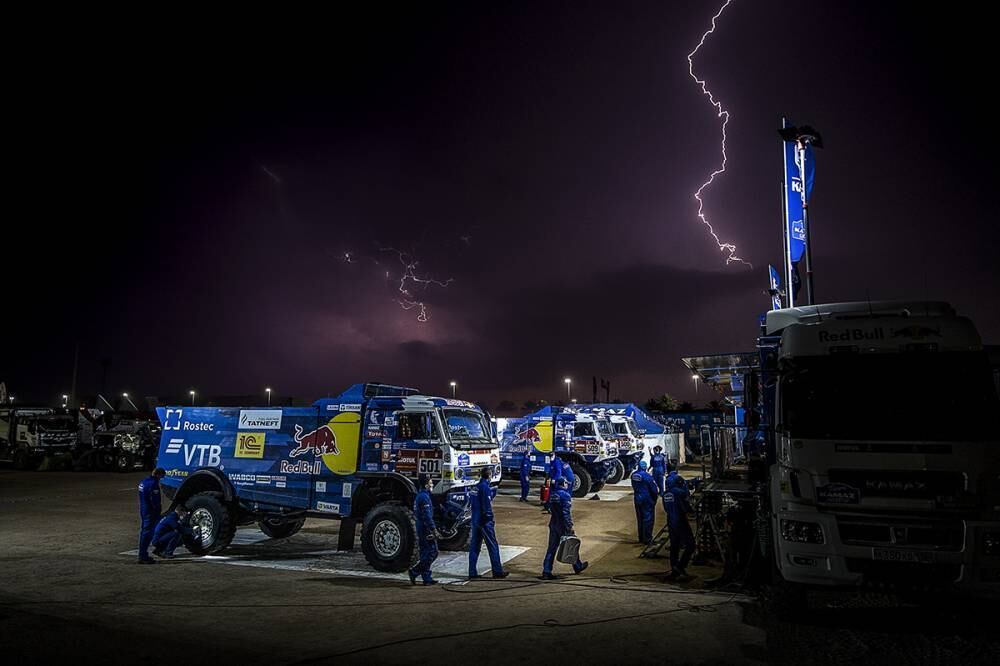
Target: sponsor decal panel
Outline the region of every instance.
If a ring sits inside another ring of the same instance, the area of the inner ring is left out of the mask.
[[[238,425],[239,429],[279,430],[281,427],[282,415],[282,411],[280,410],[241,410]]]
[[[368,471],[378,471],[380,466],[376,463],[366,463],[365,468]]]
[[[256,474],[238,474],[230,473],[228,476],[231,482],[237,485],[254,485],[256,481]]]
[[[262,459],[264,452],[266,433],[262,432],[238,432],[236,437],[235,458],[245,458]]]
[[[315,489],[317,493],[326,493],[326,485],[327,485],[325,481],[317,481],[315,484]]]
[[[268,475],[257,475],[255,483],[258,485],[270,485],[272,477]]]
[[[822,503],[839,504],[858,504],[860,501],[860,489],[841,483],[832,483],[817,488],[817,500]]]
[[[342,483],[342,496],[347,497],[351,496],[352,487],[352,483]]]
[[[340,505],[338,504],[319,501],[316,506],[317,510],[321,512],[328,513],[333,513],[340,514]]]
[[[345,412],[361,412],[362,404],[355,404],[340,404],[340,411]]]

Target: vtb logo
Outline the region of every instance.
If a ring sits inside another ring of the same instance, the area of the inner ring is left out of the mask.
[[[198,456],[198,466],[202,466],[219,467],[221,462],[221,445],[199,444],[183,444],[181,439],[171,439],[165,451],[166,454],[178,454],[183,448],[183,455],[186,467],[192,465],[196,455]]]

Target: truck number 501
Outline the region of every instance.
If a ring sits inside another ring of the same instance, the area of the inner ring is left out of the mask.
[[[420,459],[419,464],[419,473],[433,475],[441,473],[441,459]]]

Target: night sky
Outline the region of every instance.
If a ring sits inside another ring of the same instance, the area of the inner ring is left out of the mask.
[[[991,33],[969,6],[953,3],[927,14],[915,3],[789,3],[735,0],[696,59],[695,67],[729,111],[729,169],[706,194],[706,211],[720,235],[755,266],[728,265],[696,217],[692,193],[718,163],[720,121],[687,73],[687,58],[719,5],[710,2],[464,3],[398,10],[387,4],[366,14],[185,16],[26,17],[7,26],[18,36],[8,66],[3,252],[6,281],[0,378],[19,399],[52,402],[70,387],[75,344],[80,348],[78,395],[100,389],[102,359],[111,358],[106,391],[138,395],[261,394],[265,385],[305,402],[367,379],[408,384],[442,395],[455,378],[461,395],[493,407],[501,400],[559,400],[570,375],[579,398],[589,397],[592,374],[612,379],[612,397],[638,401],[665,391],[694,401],[694,387],[679,356],[751,349],[759,313],[768,308],[766,264],[781,264],[779,116],[815,126],[824,134],[811,210],[817,297],[821,301],[903,298],[947,299],[976,322],[986,342],[1000,342],[993,109],[983,101],[995,79]],[[428,322],[397,304],[401,264],[390,246],[419,259],[415,274],[452,283],[413,291],[427,306]]]

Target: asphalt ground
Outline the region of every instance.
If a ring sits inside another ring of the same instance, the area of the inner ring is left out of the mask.
[[[216,558],[181,557],[149,566],[135,564],[138,525],[136,487],[145,474],[15,472],[4,468],[0,472],[0,651],[6,663],[127,663],[145,659],[189,664],[402,663],[457,660],[508,664],[557,659],[572,664],[637,663],[1000,663],[1000,641],[993,609],[952,604],[902,608],[875,595],[849,595],[806,615],[787,618],[751,593],[706,590],[704,581],[719,574],[714,568],[690,567],[695,578],[683,584],[666,583],[667,559],[639,559],[634,512],[628,486],[608,488],[598,498],[574,500],[574,519],[590,568],[578,577],[565,565],[556,565],[564,579],[552,582],[538,581],[547,535],[547,517],[536,504],[517,502],[517,483],[504,483],[495,503],[497,531],[511,575],[507,580],[464,580],[465,554],[442,554],[437,567],[442,585],[412,587],[406,577],[374,574],[358,553],[336,553],[338,522],[310,520],[299,534],[284,540],[267,540],[253,527],[240,529],[235,545]],[[665,521],[658,511],[657,530]]]

